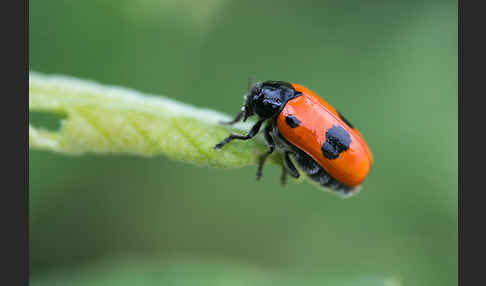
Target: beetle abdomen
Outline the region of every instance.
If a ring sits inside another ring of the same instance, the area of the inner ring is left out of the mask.
[[[351,195],[357,188],[353,188],[342,183],[337,180],[330,175],[311,157],[300,149],[294,147],[293,153],[292,153],[296,163],[301,171],[305,172],[308,177],[313,181],[317,183],[321,186],[327,188],[337,191],[345,195]]]

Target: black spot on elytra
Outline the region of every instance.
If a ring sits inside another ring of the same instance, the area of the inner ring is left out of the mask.
[[[287,115],[285,119],[287,124],[292,128],[295,128],[299,126],[300,124],[300,122],[297,117],[296,117],[292,115]]]
[[[354,126],[342,115],[339,111],[338,113],[340,117],[349,127],[354,128]]]
[[[349,149],[351,141],[350,135],[348,133],[344,128],[340,126],[335,125],[326,131],[326,140],[323,144],[321,148],[324,156],[329,159],[333,160],[338,158],[341,153]]]

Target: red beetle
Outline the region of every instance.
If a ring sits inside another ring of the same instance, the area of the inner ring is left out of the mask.
[[[263,166],[267,157],[276,150],[284,154],[284,165],[282,179],[283,184],[287,173],[295,178],[299,178],[299,173],[293,162],[310,178],[322,186],[349,196],[357,191],[367,176],[373,164],[373,159],[370,149],[362,136],[344,117],[325,101],[307,88],[297,84],[278,81],[267,81],[252,84],[245,97],[245,104],[242,109],[229,124],[233,124],[241,120],[245,121],[249,116],[258,115],[258,120],[247,135],[231,134],[213,148],[219,149],[234,139],[246,140],[250,139],[256,135],[265,121],[267,121],[264,131],[265,141],[270,149],[260,157],[257,173],[257,179],[261,178]]]

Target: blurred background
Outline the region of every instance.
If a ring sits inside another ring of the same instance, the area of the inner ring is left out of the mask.
[[[364,281],[391,277],[406,285],[457,285],[458,222],[457,217],[458,160],[457,65],[457,1],[289,1],[185,0],[97,0],[75,1],[30,1],[30,69],[45,73],[58,73],[131,88],[148,93],[161,94],[177,100],[233,114],[238,111],[249,79],[292,81],[309,87],[344,114],[365,135],[376,162],[360,194],[348,200],[323,192],[307,182],[279,186],[280,168],[268,164],[261,182],[255,182],[256,166],[230,170],[199,167],[158,157],[149,159],[129,156],[108,156],[94,155],[73,157],[34,150],[29,152],[30,220],[30,268],[32,285],[143,285],[162,281],[168,285],[267,285],[277,281],[294,281],[288,285],[319,285],[324,281],[330,285],[363,285]]]

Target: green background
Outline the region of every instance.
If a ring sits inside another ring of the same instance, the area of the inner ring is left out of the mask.
[[[279,186],[280,168],[269,164],[260,183],[255,181],[256,166],[230,170],[199,167],[158,157],[149,159],[126,156],[67,156],[33,150],[29,154],[30,220],[30,250],[31,280],[38,285],[109,283],[140,285],[164,280],[166,285],[196,285],[205,281],[210,285],[253,285],[257,282],[294,281],[290,286],[324,282],[338,285],[379,277],[393,277],[408,285],[457,285],[457,189],[458,185],[457,42],[457,1],[332,1],[140,0],[30,1],[30,69],[41,72],[64,74],[132,88],[143,92],[161,94],[177,100],[233,114],[239,110],[249,78],[292,81],[311,88],[342,112],[365,136],[374,155],[375,164],[360,194],[347,200],[319,190],[307,182]]]

